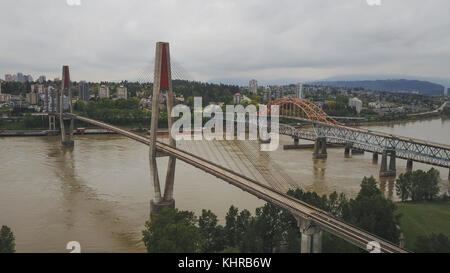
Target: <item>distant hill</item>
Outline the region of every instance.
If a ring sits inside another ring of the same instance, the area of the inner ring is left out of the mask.
[[[395,92],[406,91],[412,92],[413,91],[417,91],[421,94],[430,95],[443,95],[444,86],[434,83],[426,81],[413,80],[399,79],[394,79],[392,80],[373,80],[351,81],[323,81],[313,82],[310,84],[316,85],[329,86],[344,87],[355,88],[360,87],[368,90],[381,91]]]

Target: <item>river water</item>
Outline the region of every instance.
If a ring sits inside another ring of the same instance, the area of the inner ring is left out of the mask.
[[[62,148],[59,137],[22,137],[0,138],[0,225],[9,225],[15,234],[17,252],[70,252],[65,249],[68,241],[79,241],[82,252],[144,252],[145,248],[141,240],[141,233],[149,214],[149,201],[152,195],[149,174],[148,147],[118,135],[76,136],[74,148]],[[372,175],[378,179],[379,165],[372,163],[372,154],[356,155],[345,159],[343,148],[329,148],[327,160],[312,160],[312,149],[283,151],[282,144],[293,144],[290,138],[282,136],[279,150],[267,153],[259,152],[257,142],[223,141],[206,142],[198,141],[185,141],[178,144],[182,148],[247,175],[282,191],[297,187],[325,194],[335,191],[342,192],[352,198],[358,193],[361,178]],[[222,221],[230,205],[248,209],[253,212],[256,207],[262,206],[264,202],[237,188],[182,162],[177,160],[174,195],[178,209],[195,211],[198,216],[202,209],[210,209],[217,214]],[[424,121],[408,122],[387,125],[365,126],[371,129],[443,143],[450,144],[450,120],[433,119]],[[380,181],[380,188],[387,197],[396,199],[393,179]],[[447,191],[449,187],[448,169],[437,168],[441,173],[441,191]],[[162,183],[167,164],[167,158],[159,158],[158,162]],[[397,173],[404,172],[407,164],[404,160],[397,159]],[[414,169],[428,170],[431,166],[414,162]]]

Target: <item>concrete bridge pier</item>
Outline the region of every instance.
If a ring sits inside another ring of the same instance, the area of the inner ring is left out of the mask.
[[[299,138],[294,137],[294,145],[298,145],[299,143]]]
[[[327,153],[326,146],[327,146],[325,137],[319,137],[315,139],[314,147],[313,158],[316,159],[323,159],[327,158]]]
[[[51,131],[55,131],[56,129],[56,116],[52,114],[50,114],[48,115],[49,121],[49,130]]]
[[[73,119],[63,118],[60,119],[61,127],[61,144],[64,146],[69,146],[67,147],[74,146],[74,136],[73,138],[74,123]]]
[[[387,151],[383,151],[382,155],[382,159],[380,168],[380,172],[379,176],[382,177],[395,177],[396,175],[396,161],[395,151],[390,152],[390,157],[389,168],[387,163],[388,159],[388,153]]]
[[[408,159],[407,162],[407,163],[406,167],[407,171],[412,171],[413,169],[413,161],[412,159]]]
[[[391,151],[390,157],[389,170],[392,174],[392,176],[396,176],[396,154],[394,150],[392,153]]]
[[[296,217],[298,226],[300,230],[301,234],[301,253],[322,253],[322,239],[323,233],[322,229],[318,226],[313,224],[311,220],[303,219],[299,217]]]
[[[379,153],[375,152],[373,154],[372,161],[373,159],[373,163],[377,163],[378,161],[378,154]]]
[[[352,144],[350,143],[346,143],[345,146],[345,151],[344,153],[346,157],[349,157],[350,156],[350,152],[352,147]]]

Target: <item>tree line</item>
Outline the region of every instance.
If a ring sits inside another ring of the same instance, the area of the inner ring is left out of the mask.
[[[403,203],[408,200],[415,201],[431,201],[437,197],[439,193],[439,187],[440,175],[438,170],[432,168],[426,172],[421,170],[411,171],[406,172],[401,174],[396,181],[395,186],[397,195],[398,195]]]
[[[203,210],[201,215],[197,218],[193,212],[164,208],[159,215],[152,215],[143,232],[143,240],[149,252],[238,252],[251,253],[300,252],[301,235],[295,219],[292,214],[267,202],[263,207],[257,208],[253,216],[248,210],[239,211],[235,206],[230,207],[225,217],[225,225],[219,225],[217,216],[209,210]],[[334,193],[320,196],[314,192],[305,192],[301,189],[291,190],[287,193],[296,198],[328,212],[336,217],[395,243],[398,243],[400,232],[397,227],[399,218],[394,215],[395,205],[392,201],[384,198],[377,187],[375,178],[363,178],[360,191],[355,199],[349,199],[343,194]],[[324,232],[323,243],[323,252],[359,252],[356,247],[331,234]]]

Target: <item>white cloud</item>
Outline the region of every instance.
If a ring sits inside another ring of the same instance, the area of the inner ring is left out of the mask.
[[[448,13],[450,2],[446,0],[423,1],[415,0],[397,0],[383,1],[381,6],[368,6],[366,0],[272,0],[148,0],[82,0],[80,6],[68,6],[65,0],[44,0],[38,1],[10,0],[0,2],[2,39],[0,43],[0,75],[21,71],[35,75],[46,74],[54,77],[59,76],[62,64],[70,64],[72,77],[76,80],[116,80],[137,78],[139,73],[153,58],[155,41],[170,41],[172,57],[179,63],[197,80],[252,78],[268,81],[278,79],[317,79],[340,75],[363,74],[405,74],[434,77],[447,77],[450,70],[450,17]]]

